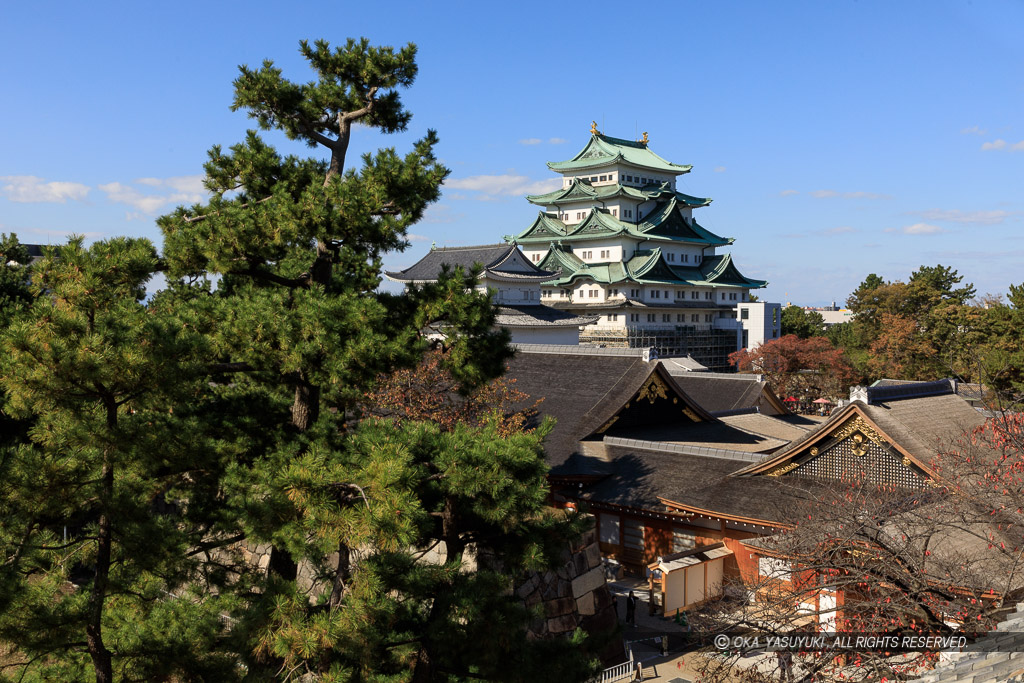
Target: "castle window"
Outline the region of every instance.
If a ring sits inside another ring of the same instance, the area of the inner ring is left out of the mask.
[[[670,314],[663,314],[662,317],[662,321],[668,323],[666,322],[670,322],[671,316]]]
[[[633,322],[639,322],[639,314],[630,314],[630,321]]]
[[[647,321],[650,322],[656,322],[656,314],[647,314]]]
[[[749,315],[750,311],[748,308],[742,308],[740,312],[740,315],[741,319],[745,320],[749,319]]]
[[[660,291],[658,290],[652,290],[651,293],[651,297],[656,299],[661,297],[660,296]]]
[[[699,322],[699,314],[692,314],[691,317],[691,322],[695,322],[693,323]]]
[[[618,213],[618,209],[614,208],[613,208],[611,213],[613,217],[617,217]]]
[[[685,314],[677,314],[676,317],[676,321],[679,322],[685,322]]]
[[[691,299],[699,299],[699,291],[695,290],[691,292]]]
[[[601,177],[600,175],[600,181],[605,181],[607,180],[607,176],[606,175],[602,175]]]
[[[712,314],[705,314],[705,322],[709,322],[708,323],[712,322]]]

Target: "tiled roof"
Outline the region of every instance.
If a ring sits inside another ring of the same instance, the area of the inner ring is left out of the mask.
[[[565,311],[543,305],[504,305],[497,308],[496,324],[503,327],[578,327],[592,324],[597,322],[600,316],[577,316]]]
[[[730,476],[746,464],[742,459],[722,456],[711,449],[701,455],[684,452],[673,452],[657,445],[653,448],[619,446],[612,444],[605,448],[610,461],[610,476],[584,489],[583,498],[593,501],[649,509],[663,509],[662,499],[699,509],[744,519],[785,522],[794,514],[794,500],[817,500],[815,483],[805,478],[764,477],[760,478],[742,478]]]
[[[673,369],[670,363],[665,361],[669,371],[684,390],[707,410],[714,414],[721,414],[747,410],[760,409],[771,414],[784,414],[788,411],[760,376],[751,374],[695,373]]]
[[[949,662],[945,663],[909,683],[944,683],[956,681],[964,683],[1024,683],[1024,603],[1018,603],[1015,610],[992,632],[985,635],[966,647],[962,653],[954,654]]]
[[[553,417],[557,422],[545,441],[547,460],[555,475],[580,474],[591,470],[596,463],[582,452],[580,441],[593,434],[621,410],[638,392],[653,373],[657,372],[660,378],[678,394],[680,411],[686,406],[705,423],[714,419],[675,386],[670,376],[654,362],[645,361],[642,356],[597,355],[574,353],[533,353],[521,347],[510,362],[506,376],[515,380],[515,388],[533,397],[525,403],[530,406],[537,399],[542,399],[538,421],[545,416]]]
[[[386,272],[387,277],[400,282],[424,282],[436,280],[445,267],[452,269],[460,266],[468,273],[476,264],[500,276],[518,276],[539,281],[545,277],[552,277],[554,273],[541,270],[522,257],[518,259],[521,263],[509,268],[505,263],[519,250],[513,243],[477,246],[432,248],[420,261],[401,271]]]
[[[786,421],[782,419],[759,413],[749,413],[745,414],[723,415],[718,417],[724,422],[737,429],[764,436],[789,442],[806,435],[811,430],[811,426],[803,426]]]

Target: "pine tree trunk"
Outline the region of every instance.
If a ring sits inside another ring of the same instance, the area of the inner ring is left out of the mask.
[[[313,385],[301,377],[296,384],[292,409],[292,424],[301,431],[307,431],[319,417],[320,401],[320,392],[319,387]]]

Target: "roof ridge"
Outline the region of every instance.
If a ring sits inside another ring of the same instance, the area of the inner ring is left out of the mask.
[[[690,445],[683,443],[644,440],[610,436],[606,435],[603,440],[607,445],[625,447],[667,453],[674,453],[727,460],[732,460],[752,463],[756,463],[770,456],[766,454]],[[783,439],[774,439],[779,442]]]
[[[504,242],[502,243],[498,243],[482,245],[449,246],[434,247],[432,251],[449,251],[474,249],[515,247],[514,246]]]

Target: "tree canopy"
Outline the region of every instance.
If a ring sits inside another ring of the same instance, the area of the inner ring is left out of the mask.
[[[435,159],[436,134],[429,130],[402,155],[390,147],[345,164],[351,130],[356,122],[386,134],[406,129],[411,119],[398,94],[416,77],[415,47],[376,47],[361,39],[335,49],[323,41],[299,46],[316,75],[309,83],[292,82],[269,60],[256,69],[240,66],[233,107],[327,157],[281,154],[252,130],[230,147],[212,146],[205,167],[209,201],[162,216],[163,252],[144,240],[71,241],[29,269],[17,245],[5,239],[0,248],[14,265],[0,265],[0,306],[10,322],[3,334],[4,416],[22,427],[2,442],[3,498],[0,637],[23,655],[11,666],[28,680],[59,679],[220,680],[312,677],[317,680],[565,680],[593,671],[583,637],[539,642],[527,638],[526,626],[535,615],[509,589],[527,572],[546,568],[581,525],[579,517],[547,509],[543,435],[495,410],[456,409],[442,427],[429,421],[433,415],[391,393],[391,415],[372,415],[365,402],[421,363],[431,344],[439,347],[420,385],[445,382],[459,400],[498,401],[507,391],[491,384],[512,354],[488,297],[475,292],[473,273],[457,272],[398,296],[378,293],[383,253],[407,247],[406,231],[438,197],[447,169]],[[158,270],[167,273],[168,287],[146,302],[144,284]],[[442,342],[428,340],[427,328],[444,330]]]

